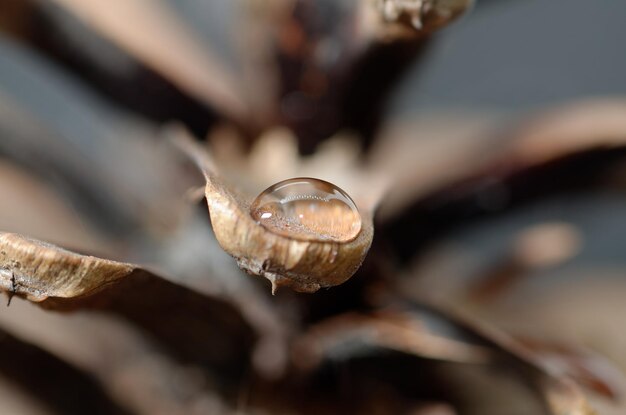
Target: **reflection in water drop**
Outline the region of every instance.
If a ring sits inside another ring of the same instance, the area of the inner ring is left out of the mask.
[[[355,238],[361,230],[361,218],[354,202],[345,192],[329,182],[311,178],[296,178],[280,182],[268,188],[257,197],[251,207],[251,216],[269,231],[294,239],[322,241],[347,242]]]

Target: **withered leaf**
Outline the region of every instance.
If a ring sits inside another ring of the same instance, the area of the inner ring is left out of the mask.
[[[338,353],[345,355],[359,355],[361,350],[371,347],[375,347],[398,351],[425,358],[472,364],[487,364],[492,357],[488,350],[478,345],[458,340],[439,332],[422,320],[419,314],[394,311],[389,310],[370,314],[349,313],[328,319],[310,328],[296,343],[294,354],[294,363],[307,369],[318,364],[325,358],[329,358]]]
[[[282,286],[288,286],[298,291],[307,292],[314,292],[323,287],[330,287],[343,283],[353,275],[362,263],[372,243],[374,229],[371,213],[361,209],[361,230],[355,239],[344,242],[322,241],[313,240],[301,241],[271,232],[254,220],[250,214],[250,206],[255,197],[243,193],[218,176],[213,162],[209,160],[206,150],[196,144],[183,133],[177,137],[177,143],[198,165],[203,171],[206,181],[205,192],[213,229],[217,239],[224,250],[236,259],[240,268],[254,275],[261,275],[271,281],[273,291]]]
[[[226,69],[222,67],[209,50],[185,24],[175,12],[169,8],[166,2],[137,0],[125,1],[96,1],[86,2],[71,0],[50,0],[74,14],[79,18],[122,47],[186,91],[189,95],[197,97],[233,119],[245,119],[246,107],[240,98],[241,94],[237,83]],[[122,24],[130,18],[135,22],[131,25]]]
[[[77,254],[43,242],[32,240],[16,234],[2,233],[0,237],[0,274],[1,288],[9,294],[24,297],[47,309],[66,311],[79,309],[105,310],[123,317],[149,333],[181,359],[199,362],[232,374],[242,370],[247,365],[246,361],[255,339],[252,329],[233,306],[223,301],[209,297],[166,280],[133,264],[116,262]]]

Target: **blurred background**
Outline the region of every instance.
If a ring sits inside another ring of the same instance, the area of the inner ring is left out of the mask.
[[[422,108],[484,107],[498,111],[535,109],[539,106],[551,105],[578,98],[623,94],[626,86],[623,76],[626,60],[621,44],[624,37],[626,10],[622,5],[609,1],[599,1],[591,4],[582,0],[545,2],[537,1],[488,1],[478,1],[474,11],[442,32],[428,60],[420,71],[411,72],[393,106],[393,110],[403,113]]]

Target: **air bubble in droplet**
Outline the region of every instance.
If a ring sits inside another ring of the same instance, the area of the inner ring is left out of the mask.
[[[361,217],[354,202],[343,190],[328,182],[311,178],[295,178],[280,182],[270,187],[260,194],[251,205],[251,214],[254,219],[271,232],[298,240],[318,241],[347,242],[355,238],[361,230]]]

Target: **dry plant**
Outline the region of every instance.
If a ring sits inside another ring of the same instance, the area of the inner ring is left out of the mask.
[[[626,149],[626,98],[590,100],[539,112],[507,125],[497,114],[439,113],[402,120],[385,118],[385,103],[396,82],[411,64],[418,63],[437,32],[471,9],[472,0],[304,0],[209,2],[182,16],[182,5],[162,0],[36,0],[2,2],[0,10],[0,180],[0,284],[10,306],[0,313],[0,412],[15,414],[472,414],[622,414],[626,360],[620,319],[626,287],[608,267],[568,269],[565,265],[587,248],[584,232],[573,221],[560,218],[506,222],[528,208],[562,196],[566,202],[581,194],[590,200],[623,192]],[[231,61],[212,49],[202,25],[229,25],[236,27],[226,49],[239,51]],[[562,278],[558,284],[543,275],[556,270]],[[484,233],[493,246],[480,252]]]

